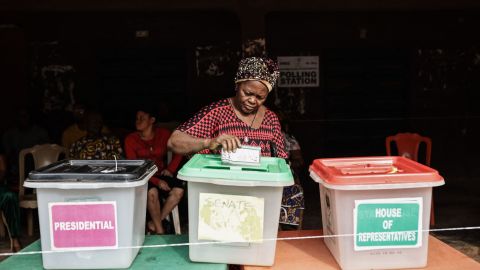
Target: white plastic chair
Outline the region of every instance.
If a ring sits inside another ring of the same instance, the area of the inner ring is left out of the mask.
[[[29,194],[25,194],[25,189],[23,186],[25,178],[25,158],[27,154],[32,154],[34,162],[34,168],[37,169],[45,166],[57,161],[62,153],[67,156],[67,150],[63,147],[56,144],[43,144],[41,145],[36,145],[30,148],[24,149],[20,151],[19,156],[19,202],[20,208],[24,208],[27,209],[27,230],[28,236],[33,236],[33,210],[38,208],[36,195],[35,193]]]

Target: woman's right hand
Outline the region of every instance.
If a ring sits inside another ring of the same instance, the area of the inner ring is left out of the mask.
[[[208,144],[208,149],[213,150],[215,150],[221,147],[222,149],[226,151],[231,152],[235,150],[240,147],[241,147],[241,143],[239,138],[235,136],[227,134],[222,134],[217,137],[212,139],[209,139]]]

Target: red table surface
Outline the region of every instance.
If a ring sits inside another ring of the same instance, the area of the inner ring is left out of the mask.
[[[306,270],[313,269],[331,270],[340,268],[321,238],[314,238],[312,239],[286,240],[277,241],[275,263],[272,267],[252,266],[242,266],[244,270],[260,270],[273,269],[278,270],[283,269],[287,270],[298,269]],[[433,236],[429,236],[428,266],[422,269],[449,270],[456,269],[469,270],[471,269],[480,270],[480,264],[474,260],[446,244]],[[278,238],[291,237],[317,236],[322,234],[322,230],[303,230],[299,231],[279,231]]]

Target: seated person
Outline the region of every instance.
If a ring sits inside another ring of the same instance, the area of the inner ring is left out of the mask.
[[[73,115],[75,123],[71,125],[64,130],[62,134],[62,146],[66,148],[66,149],[70,149],[71,145],[87,134],[86,127],[85,114],[85,110],[84,106],[79,104],[75,104],[73,108]],[[103,134],[108,134],[109,132],[107,127],[103,126],[101,132]]]
[[[184,182],[175,178],[174,176],[182,159],[182,155],[174,154],[169,164],[165,162],[167,155],[167,142],[171,133],[168,129],[155,127],[154,126],[156,119],[152,111],[144,108],[136,112],[136,131],[128,135],[125,140],[125,151],[127,159],[148,159],[153,160],[158,168],[157,174],[151,178],[148,184],[147,207],[151,220],[146,224],[149,231],[159,234],[164,234],[166,231],[162,223],[176,205],[177,206],[184,194]],[[160,205],[159,195],[163,192],[168,196],[162,208]]]
[[[19,241],[20,229],[20,216],[19,203],[18,198],[16,194],[8,190],[7,186],[4,185],[5,181],[6,169],[6,164],[5,157],[1,152],[0,154],[0,209],[3,213],[5,217],[10,235],[11,239],[11,247],[13,252],[18,252],[22,248]],[[3,222],[0,216],[0,226],[4,226]]]
[[[101,160],[120,159],[122,156],[123,152],[120,141],[117,137],[104,135],[101,132],[103,125],[103,120],[100,113],[93,111],[88,111],[85,116],[86,125],[85,125],[87,134],[71,145],[69,153],[69,157],[73,159]]]

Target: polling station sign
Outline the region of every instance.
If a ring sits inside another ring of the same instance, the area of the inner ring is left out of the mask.
[[[354,234],[355,232],[354,251],[393,248],[416,248],[422,246],[422,211],[423,207],[422,198],[394,198],[388,199],[356,200],[354,212]]]
[[[277,60],[279,64],[280,73],[280,77],[278,83],[278,87],[319,87],[319,56],[279,56]]]

